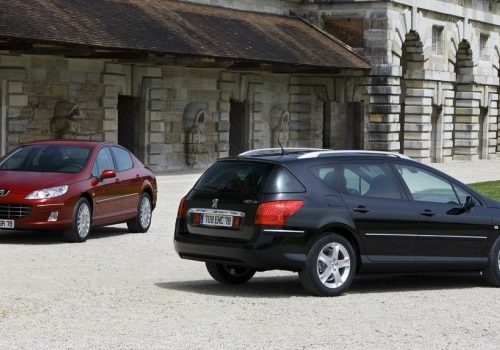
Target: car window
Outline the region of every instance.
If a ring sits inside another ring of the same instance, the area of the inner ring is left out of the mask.
[[[344,164],[340,178],[340,190],[343,192],[354,195],[369,197],[392,199],[403,199],[397,185],[397,180],[389,167],[384,164],[369,164],[355,163],[353,164]]]
[[[108,147],[105,147],[100,150],[96,158],[96,160],[93,167],[92,174],[94,177],[98,177],[105,170],[114,170],[114,166],[113,161],[111,154],[111,153]]]
[[[338,178],[338,170],[336,164],[324,164],[320,165],[316,165],[309,168],[309,172],[311,173],[320,180],[327,185],[333,188],[337,188]]]
[[[268,177],[275,165],[269,163],[244,161],[240,162],[234,161],[222,161],[216,163],[205,172],[195,186],[195,190],[214,192],[239,193],[253,194],[260,193],[265,185]]]
[[[459,204],[460,204],[464,205],[466,202],[466,198],[469,196],[473,196],[460,187],[454,184],[453,183],[453,188],[454,188],[459,200]]]
[[[451,183],[447,180],[430,172],[414,166],[401,164],[397,164],[396,168],[406,184],[415,201],[420,201],[440,203],[448,203],[459,204],[460,202]]]
[[[278,167],[272,175],[268,182],[268,184],[263,191],[263,193],[296,193],[305,192],[305,188],[289,171],[282,167]]]
[[[133,167],[133,162],[129,152],[122,148],[113,146],[111,148],[115,158],[117,170],[118,172],[130,169]]]
[[[85,147],[56,144],[40,144],[38,145],[29,145],[21,147],[13,152],[2,161],[0,165],[0,169],[14,171],[54,172],[65,173],[76,173],[82,170],[86,164],[90,153],[90,149]]]

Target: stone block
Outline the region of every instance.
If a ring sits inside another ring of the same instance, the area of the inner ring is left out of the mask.
[[[395,141],[399,141],[399,134],[397,133],[369,133],[369,142],[377,142],[384,141],[388,142]]]
[[[151,122],[150,125],[150,131],[153,132],[164,132],[165,130],[165,124],[162,122]]]
[[[173,147],[172,145],[168,145],[169,147],[168,146],[167,148],[167,144],[161,143],[154,143],[148,145],[148,152],[151,154],[165,154],[169,152],[169,148],[173,151]]]
[[[369,110],[371,113],[382,114],[389,114],[400,113],[401,109],[401,107],[398,103],[398,105],[384,104],[373,104],[369,106]]]
[[[458,123],[456,124],[455,125],[455,130],[458,131],[478,131],[479,129],[479,125],[477,124],[466,124]]]
[[[430,132],[431,130],[431,125],[429,124],[421,124],[409,123],[405,123],[404,128],[405,132],[421,132],[419,133]]]
[[[117,132],[113,131],[109,132],[104,132],[104,141],[115,142],[119,141],[118,140],[118,136]]]
[[[112,131],[116,131],[118,130],[118,126],[116,121],[106,120],[105,119],[102,123],[103,130],[106,132]]]
[[[125,86],[126,84],[126,77],[122,75],[110,74],[103,74],[102,76],[102,80],[104,85],[108,85]]]
[[[400,97],[396,95],[371,95],[369,98],[370,103],[375,104],[399,104],[400,100]]]
[[[379,122],[386,123],[399,123],[400,114],[375,114],[371,113],[369,116],[369,121],[373,123],[381,123]]]
[[[368,125],[368,129],[370,132],[391,133],[395,133],[400,131],[400,124],[398,123],[369,123]]]
[[[430,133],[428,132],[408,132],[405,127],[404,138],[406,142],[406,140],[417,141],[430,141]]]
[[[86,82],[87,78],[87,74],[86,72],[76,71],[71,71],[64,70],[60,71],[60,78],[61,82],[75,82],[82,83]]]
[[[429,115],[433,112],[432,107],[433,106],[425,106],[409,105],[405,105],[404,111],[406,115],[410,114],[419,115]]]
[[[23,107],[28,106],[28,96],[24,95],[9,95],[8,100],[8,104],[9,106],[18,107]]]
[[[400,86],[367,86],[366,89],[367,93],[373,95],[398,95],[398,97],[401,93],[401,89]]]
[[[430,147],[430,141],[426,140],[418,141],[409,140],[405,140],[404,143],[405,153],[406,151],[406,149],[421,149],[428,150]]]
[[[8,132],[20,132],[22,133],[27,131],[29,121],[25,119],[17,120],[19,119],[10,119],[12,120],[8,120],[8,126],[7,124],[8,130]]]
[[[408,106],[431,106],[432,104],[432,98],[426,97],[412,97],[406,96],[405,99],[405,105]]]
[[[118,98],[116,97],[106,97],[102,98],[102,107],[108,109],[116,109],[118,106]]]
[[[167,102],[162,100],[150,100],[149,105],[150,109],[154,111],[162,111],[167,110]]]
[[[153,121],[157,121],[164,120],[165,112],[163,111],[150,111],[150,120]]]
[[[434,91],[430,89],[425,89],[411,88],[407,88],[406,91],[406,96],[419,97],[427,97],[432,98],[434,95]]]
[[[13,94],[22,94],[23,92],[23,82],[11,81],[8,84],[8,93]]]
[[[228,132],[230,129],[230,125],[229,121],[223,120],[221,120],[217,122],[217,131],[222,132]]]
[[[289,111],[293,113],[311,113],[312,108],[310,103],[290,103],[289,106]]]
[[[154,132],[156,133],[151,132],[149,136],[149,141],[152,143],[165,143],[165,137],[164,133],[160,133]]]
[[[62,97],[67,97],[69,94],[69,86],[66,84],[53,84],[51,87],[51,93],[53,96]]]
[[[381,141],[377,142],[369,142],[368,147],[369,145],[369,149],[379,151],[399,151],[400,147],[400,142],[398,141]]]

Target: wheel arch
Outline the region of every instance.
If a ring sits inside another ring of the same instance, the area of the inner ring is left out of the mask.
[[[321,231],[316,234],[311,241],[315,240],[319,237],[330,233],[334,233],[339,235],[349,241],[355,251],[356,255],[356,273],[360,270],[362,264],[361,259],[362,252],[361,251],[361,244],[356,234],[351,229],[339,224],[332,224],[326,226],[321,229]]]

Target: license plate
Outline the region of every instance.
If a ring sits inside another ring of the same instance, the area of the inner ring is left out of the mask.
[[[233,216],[223,215],[207,214],[203,214],[201,218],[200,224],[203,225],[211,226],[224,227],[232,227],[233,221]]]
[[[0,219],[0,229],[13,229],[15,227],[14,220],[8,220]]]

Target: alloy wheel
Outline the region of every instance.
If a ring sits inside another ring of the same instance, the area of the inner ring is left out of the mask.
[[[151,204],[149,198],[146,196],[144,196],[141,201],[140,209],[140,213],[139,213],[141,225],[143,228],[147,228],[149,226],[151,219]]]
[[[77,216],[77,231],[79,236],[83,238],[87,236],[89,232],[90,228],[91,215],[89,206],[85,203],[83,203],[79,206]]]
[[[351,266],[349,253],[346,247],[339,243],[335,242],[332,242],[327,244],[321,249],[317,259],[317,272],[319,279],[324,286],[328,288],[338,288],[343,285],[349,276]]]

